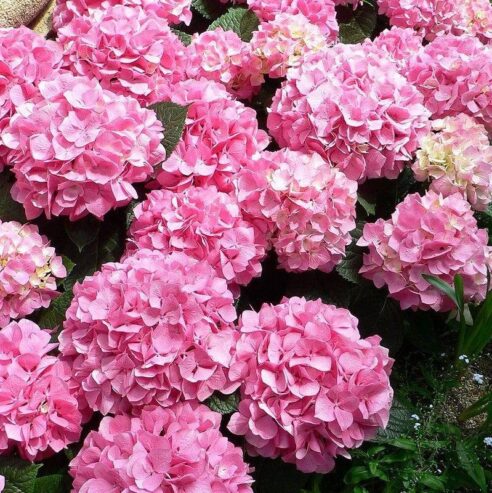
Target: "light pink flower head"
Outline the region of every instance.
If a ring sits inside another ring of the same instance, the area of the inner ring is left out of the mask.
[[[250,99],[254,94],[258,93],[264,81],[261,60],[252,53],[250,45],[243,41],[234,31],[224,31],[221,27],[214,30],[195,34],[190,44],[187,48],[187,67],[186,72],[188,76],[197,79],[204,78],[222,83],[230,93],[241,99]]]
[[[137,194],[132,184],[145,181],[166,155],[161,142],[163,135],[162,126],[153,111],[142,108],[135,99],[116,95],[101,88],[96,80],[64,74],[53,81],[39,83],[40,100],[35,100],[12,118],[2,134],[3,144],[11,150],[8,157],[17,180],[12,190],[13,199],[23,204],[28,220],[37,217],[44,211],[47,217],[64,215],[75,221],[89,213],[101,219],[110,209],[128,204]]]
[[[280,146],[318,153],[346,173],[349,178],[362,182],[369,178],[395,178],[417,148],[419,139],[427,133],[429,112],[424,108],[422,95],[399,73],[396,65],[389,60],[387,54],[371,45],[346,45],[340,44],[311,55],[307,55],[300,66],[289,71],[285,82],[275,95],[268,119],[268,128]]]
[[[490,132],[492,127],[492,47],[483,45],[478,39],[471,36],[458,36],[448,35],[439,37],[422,49],[410,60],[407,73],[408,80],[423,94],[426,106],[431,112],[433,118],[442,118],[448,116],[455,116],[460,113],[465,113],[476,118],[487,127]]]
[[[347,310],[324,304],[321,300],[311,301],[296,297],[283,299],[277,306],[264,304],[258,313],[251,311],[244,311],[239,322],[241,334],[230,370],[230,377],[241,383],[241,399],[238,410],[231,418],[228,427],[233,433],[245,436],[248,453],[271,458],[281,457],[285,462],[293,463],[300,471],[326,473],[333,469],[335,456],[349,457],[348,449],[359,447],[364,440],[373,438],[379,427],[386,427],[393,395],[389,380],[393,360],[388,357],[388,351],[382,347],[378,336],[361,339],[357,326],[357,320]]]
[[[429,188],[445,196],[460,192],[467,199],[475,210],[484,211],[492,200],[492,150],[486,129],[472,118],[463,113],[455,117],[448,117],[442,120],[434,120],[433,125],[433,132],[423,139],[415,161],[411,166],[418,181],[432,180]]]
[[[175,86],[171,101],[181,105],[189,105],[183,135],[176,149],[162,165],[162,169],[157,175],[157,179],[163,188],[182,190],[192,185],[199,186],[215,185],[219,191],[230,192],[233,188],[232,179],[241,168],[248,165],[255,156],[266,148],[269,143],[268,134],[258,128],[258,121],[254,110],[233,99],[222,84],[204,79],[188,80]]]
[[[182,253],[166,255],[151,250],[140,250],[121,263],[106,263],[99,272],[75,286],[73,301],[67,312],[63,330],[60,336],[60,350],[65,357],[72,360],[74,379],[80,383],[90,407],[104,414],[114,413],[151,404],[166,407],[179,400],[207,399],[216,390],[226,393],[232,392],[238,385],[228,383],[227,373],[237,332],[231,325],[236,317],[232,295],[225,282],[208,263],[195,260]]]
[[[250,469],[244,461],[242,451],[227,440],[219,431],[221,416],[202,405],[194,403],[178,403],[167,409],[148,406],[137,416],[122,415],[102,418],[98,431],[92,431],[85,440],[81,450],[70,465],[70,472],[74,480],[73,493],[125,493],[130,492],[163,493],[252,493]]]
[[[90,16],[75,17],[71,22],[58,30],[58,40],[64,49],[64,66],[76,75],[82,75],[98,79],[103,88],[111,90],[116,93],[137,98],[144,106],[161,101],[172,89],[173,84],[183,79],[186,62],[185,47],[176,35],[172,32],[167,24],[154,13],[139,7],[126,7],[118,5],[102,11],[96,11]]]
[[[303,55],[319,51],[331,43],[337,42],[338,31],[333,31],[328,35],[322,32],[318,26],[310,23],[308,19],[301,14],[279,14],[273,20],[260,23],[259,30],[254,32],[251,42],[252,53],[261,60],[261,71],[273,78],[284,77],[289,68],[298,66],[302,63]]]
[[[423,274],[436,276],[451,285],[458,274],[463,278],[466,301],[479,302],[485,298],[487,286],[487,271],[492,265],[492,248],[487,246],[488,235],[486,230],[479,229],[469,204],[459,193],[445,197],[431,190],[422,197],[417,194],[408,195],[397,207],[391,218],[387,220],[379,219],[374,223],[364,225],[363,235],[357,244],[369,247],[369,252],[364,255],[363,265],[360,272],[363,276],[373,281],[376,287],[380,288],[386,285],[391,297],[399,301],[402,308],[442,311],[449,311],[454,307],[453,302],[444,294],[425,280]]]
[[[9,320],[30,315],[35,310],[42,307],[48,307],[52,299],[57,296],[57,289],[56,278],[62,278],[66,276],[66,270],[62,263],[61,257],[56,256],[54,247],[50,247],[49,240],[40,234],[37,226],[32,224],[23,225],[17,222],[4,222],[0,221],[0,326],[6,325]]]
[[[58,345],[50,343],[50,334],[27,319],[13,322],[0,330],[0,408],[0,454],[16,451],[23,458],[31,461],[40,460],[61,451],[69,444],[78,440],[81,432],[81,415],[77,407],[77,400],[70,392],[68,382],[71,376],[69,367],[53,356],[47,355]]]
[[[257,235],[253,226],[244,220],[236,200],[230,195],[220,192],[214,187],[191,187],[181,192],[175,192],[163,190],[156,190],[150,193],[145,201],[137,206],[134,212],[135,218],[129,230],[130,240],[126,251],[130,253],[142,248],[158,250],[163,253],[182,252],[199,261],[208,263],[232,286],[248,284],[253,278],[261,274],[261,262],[266,255],[264,237]]]
[[[192,17],[191,6],[192,0],[58,0],[53,15],[53,26],[55,30],[58,30],[73,20],[74,18],[86,15],[90,15],[97,11],[101,12],[109,9],[111,6],[120,5],[131,7],[142,7],[148,12],[153,13],[170,24],[178,24],[182,22],[189,25]]]

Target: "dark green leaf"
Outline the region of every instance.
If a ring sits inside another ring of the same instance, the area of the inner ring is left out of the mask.
[[[223,15],[217,19],[209,26],[209,30],[213,30],[219,27],[226,31],[233,31],[244,41],[248,43],[251,39],[254,31],[257,30],[259,23],[257,16],[251,11],[240,7],[235,7],[230,9]]]
[[[390,411],[390,416],[388,424],[385,430],[380,429],[377,436],[376,441],[380,439],[385,440],[392,440],[400,438],[408,433],[414,427],[414,422],[411,417],[413,413],[410,409],[399,400],[395,398],[393,401],[392,407]]]
[[[459,310],[459,305],[454,288],[449,284],[438,277],[432,275],[422,274],[422,277],[430,284],[442,292],[450,298],[454,303]]]
[[[250,462],[255,469],[255,482],[254,487],[256,493],[299,493],[308,483],[310,476],[297,471],[294,465],[284,463],[279,459],[275,460],[257,459],[251,458],[247,461]]]
[[[459,309],[460,313],[464,313],[464,307],[465,303],[464,298],[464,286],[462,277],[460,275],[456,275],[454,279],[454,287],[457,305]]]
[[[456,444],[456,449],[459,461],[461,466],[480,489],[480,491],[485,492],[487,491],[487,487],[484,469],[480,464],[479,458],[469,445],[469,442],[462,442],[458,441]]]
[[[5,476],[5,488],[3,493],[35,493],[35,482],[38,472],[42,465],[43,464],[34,464],[12,457],[2,457],[0,460],[0,475]]]
[[[427,473],[423,475],[422,475],[420,479],[421,483],[429,488],[433,491],[444,491],[446,490],[446,486],[442,480],[443,479],[441,479],[431,474]]]
[[[125,222],[127,231],[130,227],[134,219],[134,213],[135,207],[140,203],[136,200],[134,200],[127,206],[125,216]]]
[[[0,220],[5,221],[17,221],[21,223],[25,223],[26,219],[22,205],[12,199],[10,191],[14,182],[13,176],[9,171],[5,171],[0,174]]]
[[[43,328],[50,329],[60,327],[65,319],[65,315],[73,297],[72,291],[65,291],[62,295],[52,301],[49,307],[41,312],[38,321],[38,325]]]
[[[469,329],[463,345],[462,354],[466,354],[469,356],[473,356],[479,354],[487,345],[492,339],[492,292],[489,292],[485,301],[482,305],[475,319],[473,327]]]
[[[37,478],[35,482],[34,493],[64,493],[70,490],[66,486],[66,479],[63,475],[59,474],[52,474],[54,475],[45,476]]]
[[[362,249],[355,246],[350,249],[347,249],[346,255],[344,259],[337,265],[336,270],[344,279],[352,283],[356,284],[360,284],[361,280],[361,276],[359,275],[359,271],[362,265]]]
[[[367,467],[363,466],[355,466],[351,467],[347,474],[345,475],[344,480],[345,484],[350,485],[355,485],[362,482],[367,480],[373,478],[374,476]]]
[[[67,276],[70,274],[75,266],[75,264],[71,259],[64,255],[62,258],[63,265],[65,266],[67,272]]]
[[[217,0],[192,0],[192,7],[204,17],[207,19],[212,20],[216,18],[224,12],[224,6]]]
[[[94,242],[97,238],[101,226],[101,222],[92,216],[88,216],[78,222],[67,221],[65,224],[65,230],[70,240],[74,243],[80,253],[88,245]]]
[[[193,37],[189,34],[174,28],[171,28],[171,30],[181,41],[185,46],[188,46],[191,42]]]
[[[207,404],[210,409],[221,414],[231,414],[236,411],[239,400],[237,394],[225,395],[216,392],[207,400]]]
[[[352,19],[348,22],[344,23],[340,23],[339,29],[341,42],[347,44],[354,44],[362,42],[365,39],[371,37],[375,29],[377,20],[377,13],[375,7],[368,5],[364,5],[358,8],[354,11]]]
[[[167,157],[169,157],[177,145],[182,135],[185,124],[188,108],[187,106],[183,106],[170,102],[163,102],[150,106],[156,113],[158,119],[162,122],[164,129],[164,135],[163,144],[165,148]]]
[[[358,201],[365,211],[369,216],[374,216],[376,211],[376,204],[370,202],[360,195],[358,195]]]

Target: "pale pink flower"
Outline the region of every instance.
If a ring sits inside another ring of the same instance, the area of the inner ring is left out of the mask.
[[[110,209],[128,204],[137,194],[132,184],[145,181],[153,173],[154,167],[164,159],[165,153],[161,140],[163,136],[162,127],[154,112],[143,108],[132,98],[123,97],[102,89],[96,81],[81,77],[75,77],[67,73],[50,82],[42,82],[38,85],[41,98],[33,101],[11,119],[1,136],[4,145],[10,149],[8,158],[17,180],[11,192],[13,198],[23,204],[28,220],[37,217],[44,211],[48,218],[63,215],[75,220],[89,214],[102,218]]]
[[[61,451],[69,444],[78,441],[81,431],[81,415],[77,407],[77,400],[70,392],[68,382],[71,376],[70,368],[55,357],[47,355],[58,345],[50,343],[50,334],[27,319],[13,322],[0,330],[0,408],[0,455],[16,451],[23,458],[31,461],[40,460]]]
[[[221,416],[202,405],[194,403],[176,403],[171,408],[145,407],[139,416],[121,415],[103,418],[97,431],[91,431],[85,440],[81,450],[70,464],[70,473],[74,479],[73,493],[128,493],[132,492],[161,493],[252,493],[251,485],[253,480],[249,474],[251,470],[244,461],[241,449],[236,447],[220,433]]]
[[[373,281],[377,288],[387,285],[390,297],[399,301],[402,308],[442,311],[450,311],[454,306],[452,300],[424,279],[423,274],[436,276],[448,283],[452,284],[457,274],[463,278],[465,301],[480,302],[485,298],[487,287],[487,271],[492,265],[492,247],[487,247],[488,235],[486,230],[478,228],[469,203],[458,193],[445,197],[431,190],[422,197],[417,194],[408,195],[388,220],[379,219],[373,224],[365,224],[362,237],[357,244],[369,247],[369,252],[364,255],[363,265],[360,272],[363,276]]]
[[[219,191],[229,192],[233,189],[232,180],[241,168],[250,164],[253,158],[266,148],[269,143],[268,134],[258,128],[258,121],[254,110],[233,99],[222,84],[204,79],[188,80],[173,87],[172,102],[188,106],[187,116],[182,137],[175,150],[163,164],[157,175],[157,180],[163,188],[182,190],[192,185],[199,186],[215,185]]]
[[[0,475],[0,493],[4,491],[5,485],[5,477],[2,475]]]
[[[484,211],[492,200],[492,150],[486,129],[472,118],[463,113],[455,117],[448,117],[442,120],[435,120],[432,127],[433,131],[422,140],[416,159],[412,166],[416,178],[421,182],[431,178],[430,189],[445,196],[460,192],[470,203],[475,210]]]
[[[248,453],[271,458],[279,457],[304,472],[326,473],[333,469],[335,456],[350,457],[347,450],[360,446],[364,440],[374,438],[379,427],[386,427],[393,395],[389,380],[393,360],[388,357],[388,351],[382,347],[378,336],[361,339],[357,326],[357,320],[347,310],[324,304],[321,300],[311,301],[295,297],[283,299],[277,306],[264,304],[259,312],[244,311],[238,323],[241,334],[229,372],[231,379],[241,383],[241,399],[238,410],[231,418],[228,427],[233,433],[245,436]]]
[[[57,296],[57,289],[56,278],[63,278],[67,274],[61,258],[55,254],[55,249],[51,247],[47,238],[39,234],[38,226],[31,224],[23,225],[17,222],[4,222],[0,221],[0,326],[6,325],[9,320],[29,315],[38,308],[48,307],[52,299]]]
[[[346,173],[349,178],[362,182],[369,178],[396,178],[418,147],[418,140],[428,132],[428,111],[424,108],[422,95],[398,72],[398,67],[388,59],[387,54],[371,45],[346,45],[340,44],[305,57],[302,64],[288,72],[287,79],[275,94],[268,118],[268,128],[280,146],[318,153]]]
[[[195,260],[182,253],[166,255],[151,250],[139,250],[122,263],[104,264],[100,271],[74,287],[74,298],[67,312],[63,330],[60,335],[60,350],[65,358],[72,361],[73,377],[81,386],[90,407],[104,414],[120,412],[150,404],[166,407],[180,400],[206,400],[215,390],[230,394],[238,385],[228,383],[227,373],[237,333],[232,324],[236,317],[232,295],[225,282],[208,263]]]

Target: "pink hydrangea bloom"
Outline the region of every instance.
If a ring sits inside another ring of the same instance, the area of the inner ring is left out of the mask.
[[[235,199],[227,194],[217,191],[215,187],[191,187],[181,192],[158,190],[151,192],[146,200],[137,206],[134,212],[135,218],[130,228],[130,240],[127,251],[131,252],[143,248],[158,250],[164,253],[169,253],[177,251],[183,252],[195,259],[209,264],[231,285],[245,285],[261,274],[261,262],[265,256],[264,238],[256,234],[254,227],[242,218],[241,211]]]
[[[299,67],[291,69],[287,75],[287,80],[275,94],[268,119],[268,128],[281,147],[317,152],[345,172],[349,178],[362,182],[369,178],[395,178],[418,147],[418,140],[427,133],[429,113],[422,104],[422,96],[398,71],[397,66],[387,59],[386,53],[368,45],[346,45],[340,44],[311,55],[307,55]]]
[[[5,477],[2,475],[0,475],[0,493],[3,492],[3,491],[5,487]]]
[[[90,407],[104,414],[115,413],[152,404],[166,407],[179,400],[207,399],[216,389],[228,394],[238,386],[228,383],[227,373],[237,332],[231,324],[236,318],[232,295],[224,281],[208,263],[197,261],[182,253],[164,255],[159,252],[141,249],[121,263],[106,263],[99,272],[75,286],[73,301],[67,312],[63,330],[60,336],[60,350],[66,358],[72,358],[73,377],[81,386]]]
[[[58,0],[53,15],[53,26],[56,31],[69,23],[76,17],[93,14],[96,11],[104,11],[115,5],[121,5],[131,7],[142,7],[148,12],[152,12],[162,19],[166,20],[170,24],[178,24],[182,22],[189,25],[192,17],[191,6],[192,0]]]
[[[338,33],[338,24],[336,18],[335,5],[333,0],[247,0],[248,5],[257,15],[261,21],[272,21],[276,15],[285,13],[290,14],[303,14],[311,23],[316,25],[326,34],[331,37],[334,33]]]
[[[155,166],[165,158],[165,152],[161,142],[163,135],[162,126],[153,111],[142,108],[135,99],[116,95],[101,88],[97,81],[65,74],[50,82],[40,82],[39,87],[41,99],[34,101],[13,117],[2,134],[3,144],[11,150],[8,157],[17,180],[12,190],[13,198],[24,205],[28,220],[37,217],[44,211],[47,217],[64,215],[75,221],[89,213],[101,219],[110,209],[129,203],[137,195],[132,184],[145,181],[151,174]]]
[[[0,409],[0,453],[4,454],[16,450],[22,458],[32,461],[42,459],[60,451],[69,444],[78,440],[81,432],[81,415],[77,408],[77,401],[70,391],[67,383],[71,376],[70,368],[55,357],[47,354],[58,345],[50,343],[50,334],[29,320],[22,320],[18,322],[12,322],[0,331]]]
[[[357,326],[357,320],[347,310],[324,304],[321,300],[311,301],[296,297],[286,298],[277,306],[264,304],[258,313],[251,311],[244,311],[239,322],[241,334],[230,370],[230,377],[241,383],[241,399],[238,410],[232,417],[228,426],[233,433],[245,436],[249,454],[272,458],[281,457],[285,462],[293,463],[300,471],[326,473],[334,468],[334,457],[338,455],[349,457],[348,449],[360,446],[365,439],[373,438],[379,427],[386,427],[393,395],[388,379],[393,362],[377,336],[361,339]]]
[[[126,7],[118,5],[102,11],[96,11],[90,16],[75,17],[71,22],[58,30],[58,40],[64,49],[64,66],[75,74],[97,78],[103,87],[116,93],[137,98],[142,104],[146,105],[161,101],[172,89],[173,84],[183,79],[186,64],[185,47],[165,22],[152,12],[139,7]]]
[[[66,270],[63,265],[61,257],[56,256],[54,248],[49,246],[49,240],[44,236],[40,235],[37,225],[27,224],[23,225],[17,222],[4,222],[0,221],[0,326],[6,325],[9,320],[29,315],[35,310],[41,307],[48,307],[51,301],[57,294],[56,278],[62,278],[66,276]]]
[[[411,166],[418,181],[432,180],[430,185],[431,189],[445,196],[461,192],[475,210],[484,211],[492,200],[492,150],[486,129],[472,118],[463,113],[455,117],[448,117],[442,120],[433,121],[433,132],[423,139],[415,162]]]
[[[377,288],[387,285],[391,297],[399,301],[402,308],[442,311],[449,311],[454,307],[453,302],[444,294],[428,283],[422,276],[424,274],[437,276],[444,281],[452,284],[455,276],[459,274],[463,277],[465,301],[480,302],[485,298],[487,285],[487,269],[492,266],[492,248],[487,246],[488,235],[486,230],[479,229],[469,204],[459,193],[445,197],[429,190],[423,198],[417,194],[408,195],[398,206],[389,220],[378,219],[375,223],[364,225],[363,235],[357,244],[369,247],[369,252],[364,255],[363,265],[360,271],[363,276],[373,281]]]
[[[261,69],[261,60],[252,54],[250,45],[243,41],[234,31],[224,31],[221,27],[214,30],[196,33],[187,49],[187,58],[188,62],[186,72],[189,77],[198,79],[202,77],[224,84],[228,91],[241,99],[249,99],[259,91],[264,81]]]
[[[485,46],[476,38],[469,36],[459,36],[448,35],[439,37],[425,47],[410,60],[407,76],[410,82],[423,94],[426,106],[432,113],[433,118],[440,118],[465,113],[476,118],[492,130],[492,47]]]
[[[305,54],[319,51],[330,43],[337,41],[338,31],[332,31],[328,36],[322,32],[318,26],[310,23],[308,19],[301,14],[279,14],[273,20],[260,23],[259,30],[254,32],[251,42],[251,48],[253,52],[261,61],[261,71],[273,78],[284,77],[289,68],[299,66]]]
[[[227,440],[219,431],[221,416],[202,405],[186,403],[177,403],[172,408],[146,407],[138,417],[123,415],[103,418],[98,431],[92,431],[85,440],[81,450],[70,465],[70,472],[74,479],[73,493],[128,493],[132,492],[161,493],[204,493],[208,492],[241,493],[252,493],[250,469],[244,461],[242,451]]]
[[[182,190],[192,185],[199,186],[215,185],[221,192],[229,192],[233,189],[232,180],[236,173],[244,166],[248,165],[255,156],[266,148],[269,143],[268,135],[264,131],[259,129],[255,111],[232,98],[222,84],[204,79],[185,81],[175,86],[172,96],[172,102],[182,105],[188,105],[187,119],[182,137],[174,152],[162,165],[162,169],[157,175],[157,179],[163,188]]]

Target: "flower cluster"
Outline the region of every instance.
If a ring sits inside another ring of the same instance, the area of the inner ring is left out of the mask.
[[[237,331],[230,325],[236,318],[232,295],[224,281],[208,263],[196,261],[182,253],[165,254],[142,249],[121,263],[110,263],[103,265],[102,270],[74,287],[74,300],[67,312],[63,330],[60,336],[60,350],[65,357],[72,361],[73,377],[80,384],[90,407],[104,414],[121,412],[151,404],[167,407],[179,400],[206,400],[216,389],[227,394],[236,388],[226,379]]]
[[[421,181],[431,178],[430,188],[446,197],[457,192],[461,192],[475,210],[484,211],[492,200],[492,147],[489,142],[488,135],[483,125],[476,123],[474,119],[463,113],[455,117],[448,117],[442,120],[435,120],[432,127],[433,131],[427,137],[423,139],[415,161],[412,166],[416,178]]]
[[[4,222],[0,221],[0,326],[6,325],[10,320],[29,315],[36,309],[49,306],[50,302],[57,294],[56,278],[62,278],[66,276],[66,270],[62,263],[61,257],[55,255],[55,249],[49,246],[48,238],[39,234],[37,226],[30,224],[23,225],[17,222]]]
[[[348,449],[359,447],[364,439],[374,437],[378,428],[386,426],[393,395],[389,380],[392,362],[377,336],[361,339],[357,327],[357,320],[347,310],[324,304],[320,301],[307,301],[303,298],[286,298],[277,306],[264,304],[258,313],[251,311],[244,311],[239,322],[241,334],[231,366],[230,377],[241,383],[241,399],[238,410],[232,417],[228,426],[233,433],[245,436],[250,454],[273,458],[280,457],[286,462],[293,463],[303,472],[327,472],[334,468],[334,458],[338,455],[348,456]]]
[[[139,416],[120,415],[115,417],[107,417],[102,420],[98,431],[92,431],[85,440],[81,450],[70,465],[70,472],[74,479],[74,493],[100,492],[114,493],[135,491],[153,493],[171,492],[175,493],[208,492],[251,493],[252,479],[240,448],[236,447],[223,436],[219,429],[221,416],[202,405],[179,403],[170,408],[146,407]]]
[[[186,122],[182,137],[177,147],[170,157],[165,161],[157,175],[157,180],[163,188],[182,190],[192,185],[199,186],[215,185],[219,191],[230,192],[233,187],[232,182],[233,178],[243,166],[247,166],[255,156],[266,148],[269,142],[268,134],[259,129],[255,111],[232,98],[222,84],[204,79],[197,80],[188,80],[175,86],[172,96],[172,102],[188,107]]]
[[[76,17],[66,25],[58,30],[58,40],[64,51],[64,66],[75,74],[97,78],[104,89],[111,89],[115,93],[137,98],[144,106],[160,101],[170,93],[173,84],[183,79],[186,61],[185,56],[185,47],[176,35],[172,33],[168,25],[153,12],[139,7],[126,7],[118,5],[101,11],[97,11],[91,16]]]
[[[490,129],[492,128],[492,47],[483,45],[478,39],[470,36],[460,36],[448,35],[439,37],[419,51],[409,62],[407,73],[408,80],[423,94],[426,107],[431,111],[433,118],[441,118],[464,113],[476,118]]]
[[[363,45],[357,46],[340,44],[312,55],[306,56],[300,66],[287,72],[287,80],[275,94],[268,120],[268,128],[279,145],[298,150],[304,149],[317,152],[343,170],[349,178],[362,182],[369,178],[395,178],[418,147],[418,140],[427,133],[429,115],[423,104],[422,96],[398,71],[397,66],[387,59],[385,51],[378,52],[373,46]]]
[[[42,330],[31,321],[22,320],[10,324],[0,330],[0,409],[0,454],[15,450],[22,457],[29,460],[39,460],[62,450],[69,444],[78,440],[81,432],[81,415],[77,407],[77,401],[70,391],[67,383],[71,375],[70,369],[55,357],[47,354],[57,346],[50,343],[50,334]]]
[[[443,293],[427,282],[423,275],[434,275],[444,281],[452,284],[456,275],[461,275],[464,285],[464,293],[466,301],[480,302],[485,298],[487,286],[487,271],[492,265],[492,248],[487,246],[488,236],[486,230],[479,229],[469,204],[459,193],[445,197],[430,190],[423,198],[417,194],[408,195],[398,206],[389,220],[378,219],[375,223],[364,225],[363,235],[357,244],[369,247],[369,252],[364,254],[363,265],[360,272],[363,276],[373,281],[377,287],[387,286],[391,297],[399,301],[402,309],[412,308],[425,310],[448,311],[453,308],[453,302]]]
[[[154,112],[143,108],[132,98],[128,98],[103,90],[95,80],[65,74],[52,81],[39,83],[40,98],[34,101],[12,117],[2,136],[3,144],[11,150],[8,155],[16,180],[12,193],[13,198],[24,205],[28,219],[37,217],[44,211],[47,217],[65,215],[74,221],[90,213],[101,219],[111,208],[128,204],[137,195],[132,184],[145,181],[151,174],[155,166],[165,158],[165,151],[160,142],[163,136],[162,127]]]

